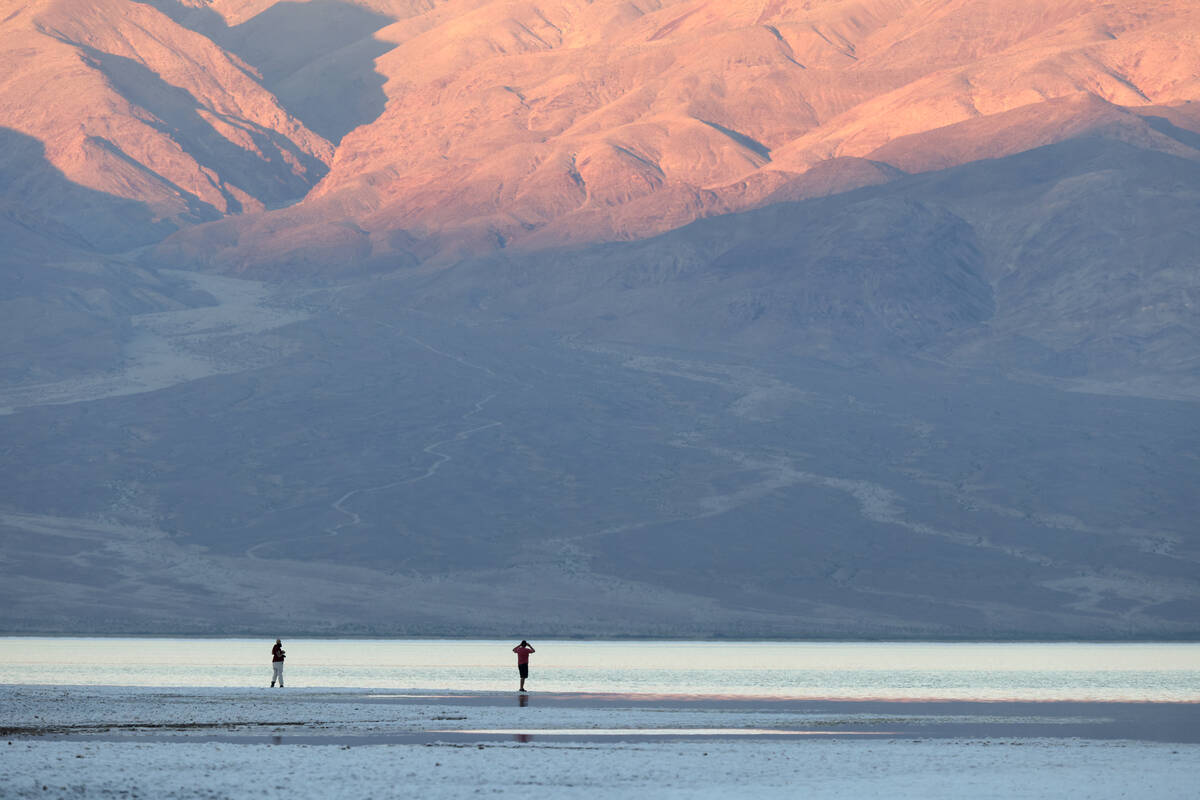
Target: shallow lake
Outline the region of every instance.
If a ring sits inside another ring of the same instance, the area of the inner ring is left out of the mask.
[[[849,699],[1059,700],[1200,702],[1200,643],[937,643],[618,641],[535,640],[528,688],[536,692],[590,692]],[[272,639],[154,638],[0,637],[0,684],[220,687],[268,685]],[[514,642],[473,640],[288,639],[285,677],[288,686],[433,691],[510,691],[516,688]]]

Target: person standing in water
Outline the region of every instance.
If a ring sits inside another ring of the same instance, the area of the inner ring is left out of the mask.
[[[274,688],[277,680],[280,688],[284,687],[283,678],[283,669],[285,656],[285,652],[282,647],[281,640],[277,639],[272,649],[272,657],[273,675],[270,687]]]
[[[529,655],[535,652],[534,648],[524,639],[512,651],[517,654],[518,671],[520,678],[519,692],[526,692],[524,685],[528,675],[529,668],[528,664],[529,660]]]

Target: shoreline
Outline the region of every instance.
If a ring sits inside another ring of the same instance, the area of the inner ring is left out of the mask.
[[[437,737],[460,743],[506,740],[521,736],[560,741],[619,741],[826,736],[867,736],[874,739],[1085,739],[1200,744],[1200,701],[888,700],[573,692],[449,692],[433,690],[254,689],[0,685],[0,736],[26,740],[95,741],[219,741],[244,744],[263,743],[348,744],[423,744]]]

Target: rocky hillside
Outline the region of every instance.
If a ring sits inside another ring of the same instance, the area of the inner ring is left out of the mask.
[[[0,5],[0,69],[6,77],[0,87],[0,123],[10,141],[29,144],[4,147],[5,198],[70,230],[94,251],[112,253],[157,240],[181,227],[297,200],[325,173],[333,151],[328,142],[305,127],[267,91],[253,68],[206,37],[181,26],[150,5],[126,0],[99,0],[82,4],[61,0],[7,1]]]
[[[4,271],[6,291],[0,297],[1,375],[14,382],[39,381],[118,365],[129,330],[129,314],[176,309],[210,299],[182,288],[182,284],[130,266],[127,251],[157,242],[180,228],[285,204],[302,198],[326,171],[333,152],[330,143],[307,128],[266,89],[258,69],[207,37],[181,25],[152,5],[130,1],[4,0],[0,4],[0,239],[0,268]]]
[[[0,0],[0,482],[0,604],[8,630],[522,635],[1028,637],[1192,637],[1200,636],[1200,312],[1200,7],[1189,0],[541,0]]]
[[[301,203],[284,210],[245,216],[176,236],[159,253],[211,268],[317,272],[367,266],[383,269],[501,248],[526,249],[646,237],[703,217],[886,181],[898,171],[925,171],[1019,152],[1101,130],[1145,148],[1197,158],[1194,142],[1170,135],[1174,127],[1197,128],[1188,102],[1200,96],[1200,10],[1188,3],[1012,0],[829,0],[825,2],[560,2],[538,3],[462,0],[425,5],[375,2],[357,32],[396,19],[305,68],[284,67],[281,54],[262,54],[281,86],[358,86],[340,101],[358,126],[344,134],[326,177]],[[346,7],[317,3],[295,6],[311,18],[343,19]],[[307,108],[311,101],[288,88],[284,94]],[[851,166],[829,160],[863,159]]]
[[[113,252],[171,237],[150,260],[279,276],[393,268],[509,248],[531,249],[644,238],[700,218],[885,182],[898,176],[1008,155],[1100,132],[1142,148],[1197,159],[1200,10],[1190,3],[1135,0],[1111,4],[1031,0],[848,0],[707,3],[700,0],[505,2],[494,0],[310,0],[100,0],[82,7],[67,0],[6,1],[0,31],[0,125],[41,145],[41,159],[7,153],[5,198],[48,218],[42,233],[64,225],[99,252]]]

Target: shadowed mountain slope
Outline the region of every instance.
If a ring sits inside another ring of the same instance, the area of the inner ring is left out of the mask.
[[[0,2],[0,261],[5,274],[2,371],[14,383],[51,380],[119,364],[131,330],[128,316],[211,301],[147,270],[132,268],[124,252],[156,242],[181,226],[278,205],[300,198],[326,170],[333,149],[284,110],[245,63],[205,37],[180,26],[149,5],[121,0],[80,3],[40,0],[36,2]]]
[[[4,278],[0,301],[0,378],[6,386],[33,383],[104,370],[119,364],[133,314],[179,309],[190,303],[204,304],[212,299],[147,270],[97,256],[96,249],[114,249],[122,245],[131,230],[155,230],[168,224],[154,219],[144,204],[74,184],[46,160],[41,142],[9,129],[0,128],[0,183],[11,197],[55,197],[58,217],[50,217],[35,204],[0,197],[0,269]]]
[[[254,68],[265,86],[293,114],[313,130],[335,144],[351,129],[378,118],[387,100],[381,88],[385,78],[374,71],[374,60],[393,46],[372,35],[395,20],[394,14],[414,15],[418,9],[406,9],[403,3],[388,4],[386,14],[366,4],[328,0],[301,2],[214,3],[177,0],[145,0],[178,23],[204,35]]]
[[[1194,357],[1200,332],[1194,298],[1200,287],[1196,256],[1200,251],[1200,161],[1132,146],[1118,137],[1090,136],[1009,156],[903,178],[836,196],[715,217],[642,242],[502,255],[466,262],[437,274],[415,296],[433,312],[538,320],[537,324],[576,325],[598,338],[723,349],[749,354],[786,353],[860,364],[900,355],[1056,380],[1098,391],[1195,398],[1200,395],[1200,374]]]
[[[739,326],[765,326],[782,311],[799,311],[843,333],[856,313],[867,331],[847,343],[840,366],[781,348],[755,347],[753,356],[699,336],[686,348],[654,345],[650,334],[693,333],[699,324],[679,307],[699,296],[699,313],[718,307],[702,285],[817,267],[781,257],[759,275],[733,264],[693,267],[674,278],[633,272],[589,293],[552,283],[543,295],[557,317],[520,315],[521,276],[514,263],[506,292],[482,286],[478,306],[439,314],[414,280],[400,277],[298,297],[285,291],[247,305],[258,289],[242,281],[199,276],[221,302],[210,308],[135,319],[142,334],[130,356],[175,349],[169,378],[196,357],[227,370],[150,391],[131,385],[145,374],[137,360],[105,376],[111,387],[79,382],[0,395],[16,412],[0,416],[7,501],[0,509],[0,597],[9,630],[220,632],[279,630],[349,634],[493,635],[514,628],[550,635],[738,636],[1194,637],[1200,607],[1196,403],[1088,394],[858,349],[894,328],[922,336],[970,331],[988,313],[966,224],[930,207],[871,198],[858,204],[944,233],[946,264],[874,254],[847,284],[826,285]],[[876,309],[870,284],[891,270],[938,290],[943,300],[905,295],[907,309],[927,315],[913,328],[898,305]],[[627,297],[645,295],[640,321],[613,319],[612,334],[642,334],[620,342],[595,331]],[[960,312],[935,315],[952,300]]]

